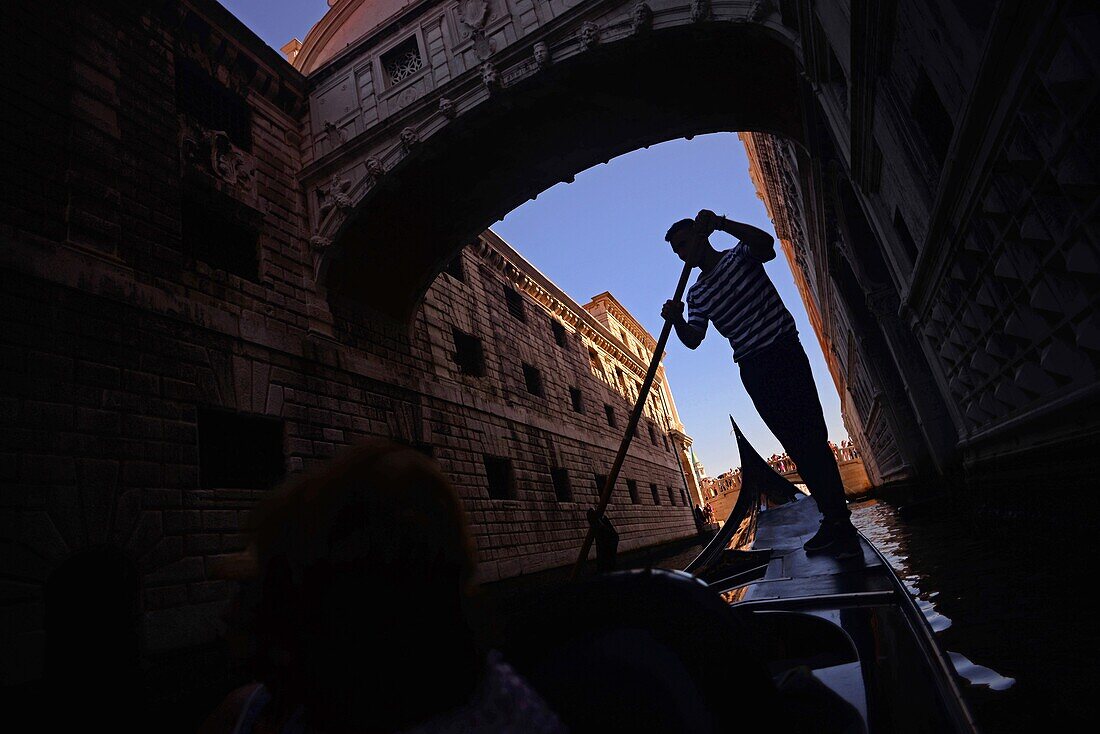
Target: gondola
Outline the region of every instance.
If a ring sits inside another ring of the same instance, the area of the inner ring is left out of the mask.
[[[769,467],[733,424],[742,463],[742,491],[720,531],[683,571],[639,570],[608,574],[541,591],[512,616],[502,647],[507,658],[555,708],[572,732],[688,732],[759,731],[857,734],[977,731],[951,666],[922,613],[883,556],[861,535],[863,557],[840,561],[827,556],[807,556],[801,545],[818,529],[817,505]]]
[[[777,676],[796,666],[806,666],[814,677],[858,711],[863,732],[975,732],[977,727],[956,683],[956,674],[922,612],[881,553],[861,534],[862,558],[839,561],[826,555],[807,556],[801,545],[818,529],[819,514],[815,503],[774,471],[751,446],[731,418],[742,463],[743,490],[721,531],[685,570],[706,582],[732,609],[747,613],[763,628],[769,670]]]

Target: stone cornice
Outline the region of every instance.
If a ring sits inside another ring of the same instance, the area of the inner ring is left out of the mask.
[[[587,311],[589,306],[599,304],[604,306],[608,312],[647,348],[651,353],[656,347],[656,341],[649,333],[609,291],[604,291],[591,299],[584,307]]]
[[[478,241],[479,253],[484,261],[492,264],[512,283],[556,317],[573,327],[584,337],[593,343],[625,367],[640,380],[644,379],[648,364],[642,363],[637,356],[628,351],[621,345],[621,341],[591,315],[490,229],[480,236]]]

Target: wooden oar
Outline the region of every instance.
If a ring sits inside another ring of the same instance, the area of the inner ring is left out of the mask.
[[[666,320],[653,354],[616,457],[601,492],[599,504],[595,509],[595,518],[597,522],[603,515],[609,502],[614,486],[623,464],[630,444],[644,409],[645,402],[655,377],[663,352],[673,326],[672,320]],[[571,580],[577,579],[590,550],[594,539],[594,525],[590,523],[588,531],[572,571]],[[686,288],[687,281],[692,269],[692,265],[685,263],[677,285],[673,300],[680,301]]]

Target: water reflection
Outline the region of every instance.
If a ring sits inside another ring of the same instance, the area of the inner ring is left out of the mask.
[[[952,627],[953,621],[937,608],[935,600],[939,595],[938,591],[931,588],[930,580],[916,568],[910,559],[912,554],[908,544],[912,537],[908,528],[900,521],[896,507],[872,500],[852,506],[854,523],[868,539],[882,552],[913,597],[935,633],[942,633]],[[991,669],[974,663],[960,653],[947,652],[958,675],[973,685],[984,686],[997,691],[1006,690],[1014,685],[1015,679],[1002,676]]]

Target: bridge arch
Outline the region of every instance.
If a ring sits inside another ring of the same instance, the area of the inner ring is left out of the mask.
[[[328,292],[330,303],[348,300],[401,322],[410,321],[425,290],[455,252],[516,206],[599,162],[667,140],[714,132],[763,131],[803,142],[803,87],[800,62],[791,37],[780,28],[753,23],[689,23],[630,35],[550,64],[518,83],[500,89],[429,136],[412,135],[401,141],[404,155],[381,175],[367,175],[346,190],[347,210],[320,222],[319,239],[326,244],[318,264],[318,284]]]

